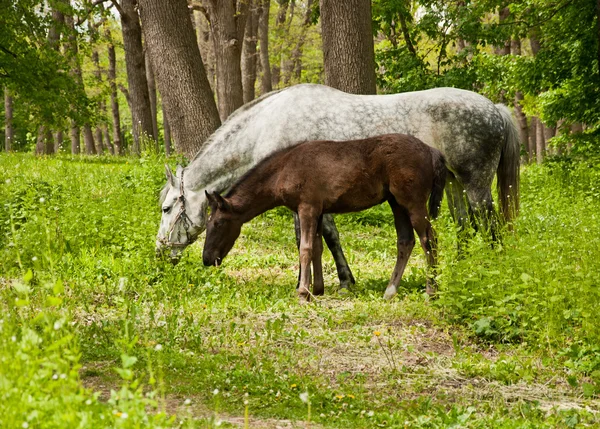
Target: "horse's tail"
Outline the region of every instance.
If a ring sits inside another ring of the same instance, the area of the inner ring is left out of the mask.
[[[436,149],[431,148],[433,170],[434,174],[433,183],[429,199],[429,215],[431,219],[436,219],[439,213],[440,208],[443,196],[447,173],[447,169],[445,164],[445,160],[441,152]]]
[[[517,216],[519,208],[519,191],[520,171],[519,167],[520,155],[520,139],[518,129],[510,111],[505,105],[497,104],[496,107],[503,119],[505,132],[505,142],[501,152],[500,161],[497,170],[497,188],[500,208],[505,221],[509,222]]]

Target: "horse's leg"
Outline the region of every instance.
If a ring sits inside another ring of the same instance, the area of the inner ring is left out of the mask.
[[[341,289],[346,289],[355,284],[355,280],[349,267],[341,246],[340,241],[339,234],[331,214],[325,214],[323,217],[323,236],[327,245],[330,250],[335,262]]]
[[[407,210],[398,204],[396,200],[392,197],[389,201],[394,217],[394,221],[397,234],[397,261],[392,276],[384,294],[384,298],[389,300],[397,294],[397,288],[407,264],[410,255],[415,244],[415,241],[412,224]]]
[[[427,217],[427,211],[424,205],[423,209],[411,213],[410,219],[413,226],[419,237],[421,245],[425,254],[427,262],[426,287],[426,291],[428,295],[432,296],[436,293],[437,289],[435,278],[437,262],[437,244],[432,227]]]
[[[298,214],[295,212],[293,212],[294,224],[295,233],[297,249],[300,250],[301,234],[300,222]],[[301,274],[299,269],[298,274],[296,289],[298,289],[300,284]],[[309,268],[309,276],[310,274],[310,266]]]
[[[493,242],[497,241],[499,239],[498,232],[498,220],[496,212],[494,209],[491,191],[489,187],[485,188],[466,185],[465,187],[473,212],[474,221],[480,225],[484,231],[489,232]]]
[[[300,303],[307,303],[310,299],[310,289],[311,277],[310,266],[312,261],[314,241],[316,235],[318,222],[319,212],[315,207],[308,205],[303,205],[298,208],[298,214],[300,222],[301,235],[299,252],[300,256],[300,284],[298,288],[298,292]]]
[[[323,225],[322,227],[323,216],[320,216],[317,223],[316,235],[314,236],[313,245],[312,265],[313,267],[313,295],[318,296],[324,294],[324,283],[322,267],[323,240],[322,235]]]
[[[462,242],[465,237],[466,231],[466,226],[470,218],[469,209],[469,205],[466,192],[463,186],[452,172],[448,171],[445,190],[449,208],[452,218],[458,226],[457,237],[459,253],[461,252]]]

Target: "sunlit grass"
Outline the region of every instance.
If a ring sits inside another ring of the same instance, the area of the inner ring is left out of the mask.
[[[298,262],[291,214],[285,209],[272,210],[244,226],[241,237],[220,269],[201,266],[202,239],[189,249],[177,267],[155,260],[153,246],[160,215],[156,196],[164,181],[160,159],[60,158],[43,159],[13,154],[0,156],[2,210],[0,214],[0,401],[6,411],[0,415],[0,427],[149,427],[168,426],[211,427],[218,422],[242,425],[247,407],[251,427],[274,427],[277,420],[308,420],[307,402],[300,395],[309,392],[311,427],[447,427],[453,425],[477,427],[572,427],[579,422],[598,424],[598,395],[600,391],[600,325],[597,321],[600,271],[600,165],[566,162],[527,167],[522,174],[522,208],[513,233],[505,233],[502,244],[492,248],[480,235],[468,242],[459,258],[454,227],[445,208],[436,225],[440,244],[439,299],[431,302],[424,294],[424,257],[416,247],[395,300],[386,302],[381,298],[395,262],[395,234],[390,209],[384,205],[365,212],[336,217],[345,252],[358,282],[350,295],[337,294],[337,277],[331,256],[325,251],[326,295],[311,306],[298,306],[295,290]]]

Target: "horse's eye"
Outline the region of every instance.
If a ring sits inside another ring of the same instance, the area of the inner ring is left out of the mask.
[[[167,214],[168,213],[171,211],[171,207],[163,207],[162,209],[163,213]]]

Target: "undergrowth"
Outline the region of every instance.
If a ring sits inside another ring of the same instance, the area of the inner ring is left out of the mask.
[[[439,299],[431,301],[423,294],[424,275],[422,251],[415,248],[395,301],[383,302],[382,296],[395,261],[395,235],[390,209],[384,206],[336,218],[345,251],[357,281],[351,295],[337,296],[335,268],[327,253],[325,262],[326,296],[314,305],[299,307],[295,292],[298,263],[291,214],[285,209],[272,210],[244,226],[242,236],[220,270],[201,266],[201,241],[189,249],[177,267],[154,258],[154,240],[160,217],[157,195],[165,180],[159,158],[124,159],[75,157],[37,158],[27,155],[0,155],[0,405],[0,427],[211,427],[226,422],[226,413],[243,414],[246,408],[255,417],[311,421],[326,427],[570,427],[598,424],[597,398],[600,392],[600,324],[597,320],[600,297],[600,162],[564,159],[522,169],[521,210],[512,232],[504,231],[502,242],[493,246],[479,233],[458,248],[455,228],[445,208],[435,224],[440,245]],[[512,386],[548,386],[569,398],[570,406],[544,406],[543,394],[505,400]],[[88,382],[97,378],[112,388],[103,393]]]

